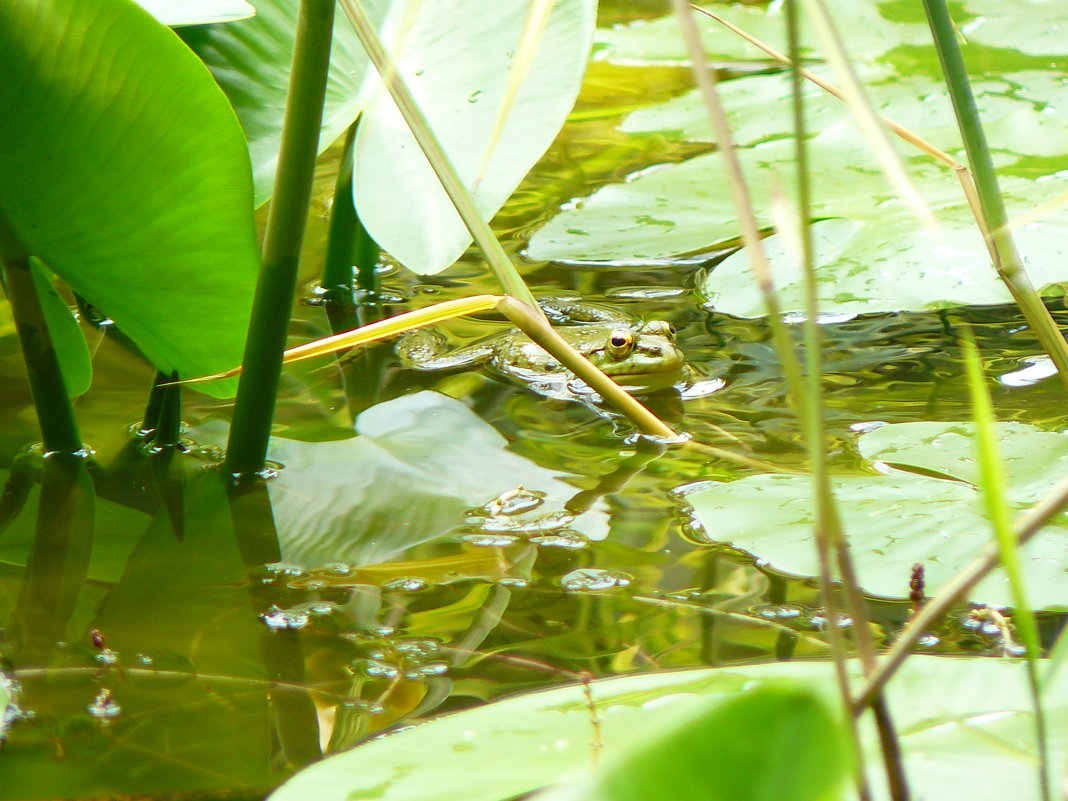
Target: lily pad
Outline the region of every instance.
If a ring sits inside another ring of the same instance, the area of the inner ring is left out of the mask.
[[[324,801],[402,801],[433,798],[437,801],[504,801],[553,783],[573,781],[588,772],[592,761],[591,715],[582,687],[573,686],[523,695],[431,721],[323,760],[298,774],[269,797],[274,801],[314,798]],[[1039,799],[1033,740],[1034,721],[1024,664],[987,658],[954,659],[916,655],[906,662],[889,687],[889,698],[914,794],[923,798],[1016,799],[1030,801]],[[593,682],[591,690],[599,719],[605,761],[623,756],[658,723],[701,702],[726,704],[755,684],[785,679],[805,683],[833,704],[836,691],[833,669],[829,663],[783,663],[735,668],[704,669],[630,676]],[[1068,686],[1062,672],[1046,691],[1050,757],[1054,775],[1061,775],[1068,757]],[[877,764],[876,733],[865,727],[862,737],[866,758]],[[876,797],[885,798],[885,791],[875,782]]]
[[[817,234],[821,310],[831,313],[856,313],[1009,302],[1011,298],[993,269],[956,178],[925,155],[897,141],[915,186],[938,221],[938,229],[924,230],[907,205],[895,197],[853,124],[847,107],[808,82],[804,85],[814,219],[838,218]],[[973,86],[1012,218],[1028,214],[1063,191],[1063,172],[1068,166],[1068,127],[1055,110],[1068,102],[1064,76],[1020,54],[1051,53],[1052,41],[1041,29],[1059,30],[1068,14],[1056,4],[1021,1],[999,4],[965,0],[953,12],[963,27],[987,30],[986,15],[1003,20],[1010,35],[990,38],[998,53],[1017,53],[1015,58],[996,58],[978,45],[966,56],[977,73]],[[731,246],[740,235],[719,154],[709,154],[688,161],[645,169],[568,207],[533,235],[527,252],[531,258],[570,261],[654,262]],[[893,1],[867,4],[840,4],[833,10],[876,109],[962,160],[960,138],[945,86],[905,57],[929,40],[924,18]],[[789,74],[747,76],[722,83],[721,91],[760,226],[770,227],[769,208],[773,190],[794,195],[795,165]],[[602,58],[630,63],[670,63],[684,59],[675,19],[666,17],[599,34]],[[1014,231],[1033,283],[1053,295],[1067,279],[1062,211]],[[620,130],[637,135],[653,133],[690,141],[713,141],[707,112],[697,92],[691,92],[625,118]],[[761,316],[765,311],[749,275],[748,254],[739,252],[698,283],[711,309],[738,316]],[[782,7],[775,3],[766,10],[744,5],[716,10],[775,44],[782,34]],[[797,312],[805,305],[798,266],[771,240],[772,269],[784,309]],[[702,21],[713,58],[735,37],[709,21]],[[814,71],[834,80],[829,68],[816,65]],[[729,45],[722,54],[741,58]]]
[[[859,438],[862,452],[870,458],[944,474],[946,479],[897,471],[889,475],[846,476],[831,481],[852,549],[861,586],[870,594],[887,597],[906,597],[912,564],[924,564],[929,594],[934,594],[994,539],[983,513],[979,492],[969,482],[975,479],[974,450],[968,423],[917,423],[885,426]],[[751,553],[773,569],[794,575],[815,576],[818,570],[813,534],[815,519],[812,478],[789,475],[761,475],[729,483],[698,487],[685,495],[709,541],[729,543]],[[1010,498],[1019,510],[1035,500],[1064,474],[1068,459],[1063,436],[1019,424],[999,424],[999,440],[1009,472]],[[1053,525],[1045,528],[1021,551],[1029,594],[1036,608],[1068,609],[1068,576],[1063,557],[1068,548],[1068,527]],[[1011,606],[1011,594],[1004,574],[998,570],[972,590],[969,600]]]

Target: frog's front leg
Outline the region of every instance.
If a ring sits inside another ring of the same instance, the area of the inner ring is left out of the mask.
[[[423,328],[411,332],[402,337],[395,349],[403,367],[416,370],[427,371],[455,369],[483,364],[489,361],[495,351],[492,342],[479,342],[467,347],[449,350],[447,338],[433,329]]]

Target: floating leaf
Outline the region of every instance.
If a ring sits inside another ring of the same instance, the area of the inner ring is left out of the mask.
[[[974,449],[968,423],[913,423],[884,426],[860,437],[860,448],[868,458],[908,465],[959,479],[951,480],[896,471],[891,475],[848,476],[831,481],[854,556],[860,585],[868,593],[888,597],[906,597],[911,565],[924,564],[929,595],[935,593],[992,541],[991,528],[983,516],[980,495],[969,482],[975,480]],[[813,577],[819,572],[813,536],[815,521],[811,478],[788,475],[763,475],[701,488],[686,495],[709,541],[729,543],[750,552],[777,571]],[[999,442],[1009,475],[1009,496],[1019,509],[1034,501],[1064,475],[1068,460],[1066,437],[1016,423],[999,425]],[[1021,551],[1034,606],[1061,610],[1068,607],[1068,578],[1062,558],[1068,547],[1068,527],[1048,526]],[[1012,605],[1007,580],[999,570],[972,590],[969,600],[1000,605]]]
[[[383,801],[505,801],[553,783],[572,781],[591,767],[594,730],[583,688],[574,686],[523,695],[434,720],[328,758],[302,771],[273,794],[272,801],[314,798],[324,801],[355,801],[374,798]],[[889,687],[889,697],[912,788],[917,797],[1037,800],[1033,715],[1024,664],[1007,660],[916,656],[907,661]],[[651,726],[703,700],[727,702],[758,682],[789,679],[807,684],[833,703],[837,691],[831,664],[808,662],[657,673],[596,681],[591,687],[605,747],[602,756],[607,762],[645,738]],[[1059,681],[1048,688],[1049,749],[1055,775],[1062,773],[1068,756],[1068,682]],[[864,749],[873,765],[882,763],[874,730],[863,729]]]

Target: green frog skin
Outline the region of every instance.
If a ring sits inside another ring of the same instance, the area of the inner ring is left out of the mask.
[[[597,312],[590,314],[590,307],[582,306],[579,319],[592,317],[599,321],[556,327],[557,332],[596,366],[619,383],[634,391],[662,388],[678,381],[686,360],[675,342],[675,331],[668,322],[657,320],[641,322],[593,307]],[[404,337],[396,349],[405,368],[420,370],[446,370],[485,365],[495,372],[527,385],[544,394],[557,395],[551,388],[559,389],[575,378],[555,358],[514,327],[465,347],[449,350],[446,339],[434,330],[422,329]]]

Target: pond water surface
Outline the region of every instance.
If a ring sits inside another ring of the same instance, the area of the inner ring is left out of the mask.
[[[188,390],[184,397],[185,453],[146,455],[130,433],[141,418],[152,370],[115,336],[86,328],[95,350],[95,384],[76,404],[84,438],[95,450],[94,489],[80,465],[54,467],[79,486],[67,525],[96,531],[91,561],[68,543],[27,571],[40,491],[32,488],[21,512],[0,536],[0,621],[7,621],[3,671],[18,692],[0,762],[0,798],[258,798],[303,764],[395,726],[537,687],[646,670],[826,655],[819,595],[809,582],[779,576],[696,528],[673,491],[696,481],[731,481],[753,470],[689,447],[664,448],[639,439],[627,421],[596,405],[549,399],[478,370],[418,374],[400,368],[389,344],[369,349],[342,370],[325,361],[287,371],[276,413],[276,479],[227,495],[213,468],[231,407]],[[574,295],[674,325],[690,366],[686,387],[659,391],[646,401],[669,425],[704,443],[785,469],[805,467],[805,454],[765,323],[708,312],[694,293],[696,276],[720,255],[712,253],[658,265],[540,263],[521,258],[530,235],[566,202],[646,168],[701,154],[708,146],[618,131],[622,110],[679,94],[691,85],[685,69],[629,69],[595,64],[571,124],[494,222],[536,294]],[[841,473],[865,472],[852,435],[864,423],[969,419],[969,407],[955,325],[968,320],[976,330],[1000,419],[1063,428],[1063,390],[1056,380],[1013,381],[1040,349],[1014,309],[987,308],[858,316],[824,325],[826,402],[832,466]],[[495,288],[475,251],[440,276],[425,279],[384,263],[381,303],[368,314],[388,314]],[[0,462],[6,480],[35,460],[25,452],[38,434],[11,337],[4,339]],[[328,156],[321,169],[305,257],[306,300],[320,264],[335,157]],[[306,301],[295,310],[294,343],[330,333],[322,308]],[[935,650],[984,651],[992,642],[957,622],[950,621]],[[909,615],[900,599],[871,604],[877,635],[888,639]],[[459,342],[500,328],[503,323],[481,318],[448,328]],[[77,517],[95,493],[95,524]]]

